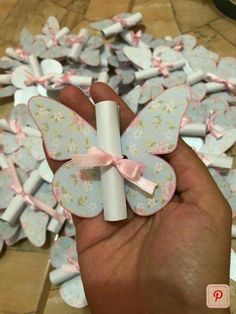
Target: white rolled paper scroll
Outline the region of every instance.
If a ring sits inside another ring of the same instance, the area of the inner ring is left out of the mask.
[[[93,78],[89,76],[71,75],[69,79],[64,82],[61,83],[60,86],[63,85],[68,84],[72,84],[78,86],[90,86],[92,84]],[[55,86],[56,86],[58,80],[60,79],[61,75],[56,75],[52,78],[52,82],[56,83]],[[52,86],[53,88],[53,85]]]
[[[161,74],[160,70],[156,67],[153,67],[148,69],[137,71],[134,73],[136,81],[137,80],[143,80],[151,78],[156,76],[161,75]],[[183,68],[185,64],[185,60],[177,60],[171,62],[171,67],[168,67],[169,63],[167,63],[163,62],[164,65],[166,65],[169,71],[173,71],[179,69],[179,68]]]
[[[99,73],[97,81],[100,82],[107,83],[109,79],[109,76],[107,72],[105,71],[103,71]]]
[[[77,276],[78,276],[78,273],[74,272],[65,271],[63,268],[63,267],[56,269],[50,272],[49,275],[50,280],[53,285],[58,285],[64,282]]]
[[[62,228],[64,223],[66,219],[66,218],[62,221],[57,220],[56,218],[52,217],[50,220],[49,224],[48,225],[47,230],[56,234],[58,234]],[[58,204],[55,210],[56,210],[57,214],[58,212],[63,218],[63,214],[64,210],[62,206]]]
[[[71,76],[70,80],[71,84],[79,86],[90,86],[92,84],[93,78],[88,76],[84,76],[75,75]]]
[[[2,153],[0,153],[0,167],[1,169],[5,169],[8,168],[8,164],[7,157]]]
[[[28,59],[32,72],[33,76],[38,78],[39,77],[43,75],[42,72],[40,64],[37,57],[33,55],[30,55]]]
[[[180,130],[180,135],[183,136],[198,136],[202,137],[205,136],[207,132],[207,128],[205,124],[197,123],[191,123],[184,125]]]
[[[232,169],[233,165],[233,158],[229,156],[225,155],[216,155],[205,153],[203,153],[203,156],[206,158],[202,158],[202,160],[205,164],[206,166],[211,167],[225,169]]]
[[[10,74],[1,74],[0,77],[0,85],[6,85],[11,84],[11,79],[12,75]]]
[[[15,51],[16,50],[10,47],[7,47],[5,51],[6,55],[14,59],[19,60],[24,62],[28,62],[28,56],[24,58],[20,57],[20,55]]]
[[[210,82],[205,84],[207,94],[208,93],[213,93],[223,91],[227,89],[227,86],[226,88],[225,84],[213,82]]]
[[[87,42],[89,38],[89,33],[87,29],[81,28],[78,34],[78,37],[81,38],[81,42],[80,42],[73,44],[73,45],[68,55],[68,62],[71,63],[78,62],[83,48],[84,46]]]
[[[119,33],[125,28],[127,27],[127,28],[137,24],[142,18],[142,14],[139,12],[136,13],[129,16],[130,17],[123,18],[124,24],[123,26],[122,23],[118,22],[111,25],[105,28],[101,31],[102,33],[106,38]]]
[[[10,223],[10,224],[14,224],[21,214],[26,205],[26,204],[22,195],[18,194],[12,199],[7,208],[1,217],[1,219]],[[33,194],[39,187],[42,183],[43,181],[40,175],[39,174],[38,170],[34,170],[30,175],[23,185],[23,187],[24,193],[29,194]]]
[[[232,238],[236,238],[236,225],[233,224],[232,226],[231,233]]]
[[[124,182],[124,178],[120,174],[117,169],[113,166],[107,166],[105,167],[101,167],[101,173],[102,195],[103,200],[104,216],[105,220],[110,221],[118,221],[127,218],[127,211],[125,191]],[[122,156],[121,150],[120,135],[118,108],[116,103],[112,101],[103,101],[95,104],[96,118],[96,122],[98,139],[98,143],[99,147],[108,153],[117,156]]]
[[[204,78],[205,74],[204,75],[203,71],[199,70],[194,72],[193,72],[187,75],[187,80],[186,80],[189,85],[193,85],[199,82]]]
[[[70,31],[68,27],[63,27],[62,29],[55,34],[55,40],[52,40],[54,39],[50,39],[47,43],[46,46],[49,48],[55,45],[55,41],[56,40],[60,39],[63,36],[69,33]]]

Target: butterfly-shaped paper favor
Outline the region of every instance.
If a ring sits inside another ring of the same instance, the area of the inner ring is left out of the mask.
[[[67,237],[60,237],[56,241],[51,248],[50,255],[51,264],[55,268],[50,274],[50,279],[52,284],[57,285],[61,285],[60,290],[60,294],[63,300],[69,305],[76,308],[80,308],[85,307],[87,303],[81,278],[79,270],[78,259],[76,249],[76,243],[74,239]]]
[[[31,55],[39,56],[46,48],[45,42],[40,38],[37,38],[32,35],[28,29],[24,28],[23,28],[21,32],[20,39],[20,47],[15,49],[11,48],[7,48],[6,50],[6,54],[10,57],[24,62],[28,62],[28,57]]]
[[[116,105],[112,102],[104,102],[108,109],[109,115],[104,111],[102,115],[96,114],[97,120],[98,138],[95,130],[77,114],[58,102],[44,97],[35,97],[30,100],[29,105],[30,112],[41,130],[47,152],[52,159],[68,161],[56,172],[53,183],[53,190],[56,198],[63,207],[76,215],[83,217],[93,217],[99,214],[104,206],[109,212],[109,206],[123,207],[124,211],[122,215],[126,217],[126,198],[134,212],[141,215],[151,215],[165,206],[170,200],[175,192],[176,180],[174,171],[170,165],[162,159],[153,155],[166,154],[174,150],[177,144],[180,123],[189,101],[189,89],[183,85],[164,92],[153,102],[145,107],[135,118],[120,139],[117,111]],[[105,136],[111,137],[106,141],[111,145],[117,142],[113,152],[101,142],[101,133],[104,129]],[[95,106],[97,112],[104,106],[100,103]],[[106,180],[107,173],[113,183],[108,184]],[[105,215],[109,221],[110,214],[106,213],[104,208]],[[99,166],[103,169],[100,177]],[[124,178],[126,178],[124,191]],[[111,198],[110,192],[114,193]],[[110,170],[105,173],[105,169]],[[117,202],[113,199],[117,197]]]

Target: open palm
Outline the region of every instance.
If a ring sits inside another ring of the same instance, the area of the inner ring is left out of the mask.
[[[207,284],[228,283],[229,258],[230,250],[231,209],[209,174],[208,171],[197,156],[184,142],[180,140],[176,150],[163,157],[174,167],[177,178],[177,192],[171,202],[155,215],[148,217],[138,217],[130,211],[128,220],[117,222],[108,222],[103,220],[103,214],[91,219],[84,219],[73,216],[77,232],[77,244],[80,267],[86,294],[91,311],[95,314],[146,314],[169,313],[208,313],[210,309],[206,308],[206,288]],[[93,105],[77,87],[68,86],[61,93],[61,102],[74,110],[95,127],[95,114]],[[120,107],[121,121],[121,131],[125,130],[135,116],[118,95],[104,83],[95,83],[91,89],[91,95],[95,103],[104,100],[112,100],[117,102]],[[61,163],[47,158],[53,171],[57,170]],[[228,310],[221,309],[219,313],[228,313]]]

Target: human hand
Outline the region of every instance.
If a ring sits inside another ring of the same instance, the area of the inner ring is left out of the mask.
[[[104,221],[103,214],[91,219],[84,219],[73,216],[77,234],[77,245],[80,267],[87,299],[92,313],[97,314],[124,314],[193,313],[207,313],[211,310],[206,307],[206,285],[215,283],[228,284],[231,231],[231,209],[211,177],[207,169],[193,151],[180,139],[175,151],[163,157],[173,166],[177,177],[177,192],[171,202],[155,215],[148,217],[137,216],[130,211],[129,219],[118,222],[110,222]],[[74,110],[95,127],[95,110],[92,104],[80,90],[72,86],[68,86],[61,93],[61,102]],[[120,106],[121,122],[121,132],[125,129],[135,117],[133,113],[113,90],[103,83],[95,83],[91,88],[91,95],[95,103],[104,100],[114,100]],[[61,163],[48,158],[49,164],[53,171],[57,170]],[[229,313],[228,309],[221,309],[214,313]]]

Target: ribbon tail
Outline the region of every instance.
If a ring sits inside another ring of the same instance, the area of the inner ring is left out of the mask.
[[[65,217],[57,212],[51,207],[40,200],[32,196],[29,196],[29,198],[32,202],[34,206],[38,209],[43,211],[60,222],[63,223],[65,221]]]
[[[153,194],[157,185],[158,184],[142,176],[139,176],[141,177],[137,180],[133,180],[129,179],[127,180],[129,181],[140,188],[141,189],[147,193],[151,195]]]

